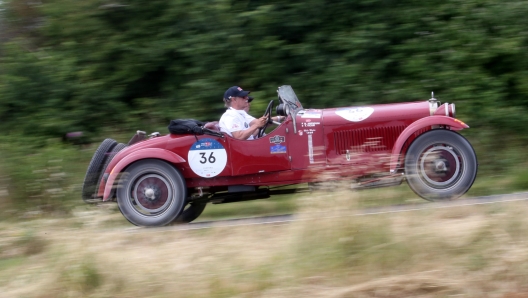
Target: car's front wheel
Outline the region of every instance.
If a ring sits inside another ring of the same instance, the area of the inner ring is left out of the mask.
[[[472,185],[476,177],[478,165],[476,155],[470,143],[462,136],[455,132],[447,130],[434,130],[425,133],[417,138],[410,146],[405,158],[405,174],[408,184],[415,193],[425,199],[433,201],[458,198],[468,191]]]
[[[122,176],[120,180],[120,185],[117,191],[117,200],[120,211],[128,221],[139,226],[163,226],[168,224],[175,220],[182,211],[184,205],[187,192],[184,179],[180,172],[171,165],[160,160],[149,159],[136,162],[130,166]]]

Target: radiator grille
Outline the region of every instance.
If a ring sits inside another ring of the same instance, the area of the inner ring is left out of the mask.
[[[378,152],[391,150],[398,137],[405,128],[405,126],[401,126],[395,126],[376,128],[366,128],[351,130],[338,131],[334,132],[334,141],[337,155],[346,154],[346,149],[354,152]]]

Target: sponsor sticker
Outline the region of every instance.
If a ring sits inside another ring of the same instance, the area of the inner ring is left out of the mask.
[[[314,126],[320,125],[320,122],[314,122],[308,121],[309,120],[311,119],[307,119],[307,121],[302,123],[301,124],[302,127],[316,127]]]
[[[300,117],[305,118],[321,118],[322,112],[321,110],[305,110],[303,115]]]
[[[223,145],[214,139],[205,138],[200,140],[199,140],[192,145],[188,153],[188,162],[193,172],[201,177],[208,178],[214,177],[221,173],[225,169],[227,162],[227,153]]]
[[[285,142],[285,137],[283,136],[277,135],[273,137],[271,137],[269,138],[270,142],[271,143],[275,144],[279,144],[283,142]]]
[[[272,154],[276,154],[287,153],[287,151],[286,146],[280,145],[281,144],[277,144],[275,145],[270,147],[270,153]]]
[[[364,120],[368,118],[374,111],[374,109],[370,107],[358,107],[354,108],[340,108],[336,109],[335,113],[345,119],[352,122],[359,122]]]
[[[313,135],[314,134],[316,130],[314,129],[305,129],[303,130],[305,134],[309,135]]]

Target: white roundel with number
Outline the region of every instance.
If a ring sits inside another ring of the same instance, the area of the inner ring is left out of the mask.
[[[374,111],[374,109],[370,107],[357,107],[355,108],[340,108],[336,109],[335,113],[340,116],[349,121],[355,122],[359,122],[364,120],[368,118]]]
[[[216,140],[208,138],[200,139],[192,145],[188,154],[188,162],[193,172],[202,177],[208,178],[215,177],[223,171],[227,163],[227,154],[225,148]]]

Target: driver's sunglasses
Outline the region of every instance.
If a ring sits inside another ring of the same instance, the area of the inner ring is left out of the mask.
[[[250,97],[246,96],[244,97],[238,97],[236,98],[241,98],[242,99],[246,102],[248,102],[249,98]]]

